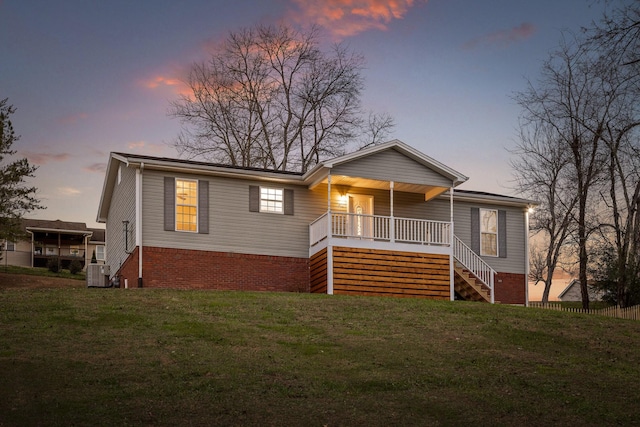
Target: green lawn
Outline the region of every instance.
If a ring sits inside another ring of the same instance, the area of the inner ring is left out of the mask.
[[[25,267],[6,265],[0,265],[0,273],[17,274],[30,275],[43,277],[66,278],[78,280],[85,280],[87,274],[83,271],[76,274],[71,274],[69,270],[63,269],[56,273],[50,271],[46,268],[32,267]]]
[[[640,402],[640,322],[527,308],[474,303],[298,294],[132,289],[80,289],[0,290],[0,426],[49,425],[152,425],[157,426],[192,425],[341,426],[440,425],[571,426],[638,425]]]

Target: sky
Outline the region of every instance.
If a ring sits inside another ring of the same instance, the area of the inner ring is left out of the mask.
[[[400,140],[471,178],[459,188],[513,195],[509,158],[517,138],[519,107],[513,100],[514,93],[526,89],[527,79],[536,81],[542,62],[559,44],[563,30],[578,31],[601,17],[604,3],[593,0],[186,0],[132,1],[128,0],[0,0],[0,99],[8,98],[17,111],[10,119],[21,139],[12,147],[39,169],[29,183],[38,188],[38,197],[46,209],[29,213],[28,218],[74,221],[103,227],[95,222],[109,151],[168,157],[179,156],[172,145],[182,124],[168,114],[170,104],[185,87],[183,82],[192,63],[206,61],[213,47],[231,32],[261,24],[286,23],[304,28],[314,24],[323,29],[323,44],[342,42],[365,57],[363,108],[391,115],[397,123],[390,138]]]

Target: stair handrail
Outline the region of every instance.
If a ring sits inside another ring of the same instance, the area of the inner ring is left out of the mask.
[[[454,236],[454,245],[453,252],[454,258],[475,276],[479,281],[490,289],[491,303],[494,303],[494,279],[497,272],[488,264],[475,252],[455,235]]]

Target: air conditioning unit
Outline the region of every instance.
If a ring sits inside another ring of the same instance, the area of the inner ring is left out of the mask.
[[[87,287],[109,287],[109,280],[110,268],[108,265],[90,264],[87,267],[86,277],[87,281]]]

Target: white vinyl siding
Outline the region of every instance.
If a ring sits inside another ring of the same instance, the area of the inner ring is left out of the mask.
[[[127,238],[130,248],[135,246],[136,224],[135,212],[136,176],[135,169],[126,167],[121,165],[119,168],[121,175],[121,183],[113,188],[113,194],[109,208],[105,239],[108,245],[108,249],[106,253],[106,264],[111,266],[111,275],[115,274],[125,261],[129,255],[125,250],[125,238],[123,221],[128,221],[127,230]]]
[[[343,164],[335,166],[330,173],[333,175],[341,175],[389,181],[412,183],[418,183],[428,185],[444,187],[449,187],[453,184],[451,180],[407,157],[401,153],[393,149],[389,149]]]
[[[211,201],[208,208],[209,226],[209,234],[178,233],[164,230],[164,177],[177,177],[168,173],[150,170],[145,170],[143,177],[143,225],[144,245],[148,246],[252,254],[299,257],[308,257],[309,247],[309,224],[326,211],[326,186],[324,193],[309,190],[304,186],[287,185],[285,189],[293,190],[295,194],[295,215],[264,215],[249,211],[249,191],[252,186],[265,186],[264,182],[220,177],[193,175],[188,178],[209,181],[209,196]]]
[[[494,269],[499,272],[525,274],[525,226],[524,212],[523,208],[517,207],[508,207],[489,204],[462,202],[454,202],[454,233],[459,238],[467,245],[471,248],[471,208],[476,207],[502,210],[506,212],[506,245],[508,248],[507,256],[503,258],[499,257],[482,257]],[[442,198],[429,203],[447,203],[447,207],[449,202]]]

